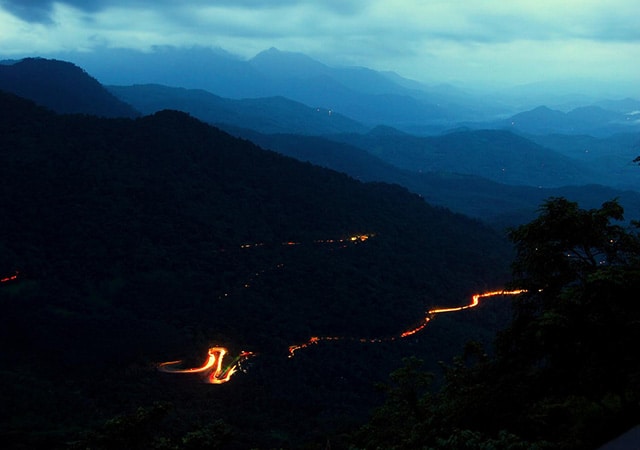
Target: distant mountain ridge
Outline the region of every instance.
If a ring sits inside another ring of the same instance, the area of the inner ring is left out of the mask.
[[[365,132],[368,128],[354,120],[324,108],[311,108],[301,103],[281,97],[246,99],[235,99],[223,98],[203,90],[176,88],[158,85],[135,85],[133,86],[107,86],[108,90],[119,98],[134,106],[144,114],[150,114],[165,109],[173,109],[187,112],[211,124],[225,124],[249,128],[264,133],[328,134],[330,133]]]
[[[399,126],[415,126],[432,123],[441,124],[453,119],[453,113],[429,101],[427,92],[404,87],[376,71],[361,67],[332,68],[302,54],[285,52],[272,48],[260,53],[248,61],[250,65],[270,80],[275,91],[312,106],[321,106],[328,107],[369,125],[387,123]]]
[[[541,191],[535,194],[524,187],[510,187],[505,184],[557,187],[570,184],[590,184],[607,181],[602,174],[593,174],[593,168],[579,158],[569,159],[559,151],[555,152],[508,132],[463,130],[440,136],[423,137],[412,135],[388,125],[380,125],[370,130],[364,125],[330,110],[315,108],[281,97],[252,99],[235,99],[223,98],[205,91],[154,85],[112,86],[107,94],[110,99],[113,93],[146,114],[165,109],[175,109],[187,112],[209,123],[216,124],[241,136],[258,142],[276,151],[347,173],[361,180],[398,183],[422,195],[431,203],[449,207],[456,211],[494,222],[499,217],[510,217],[517,222],[527,218],[544,197]],[[81,69],[69,63],[35,59],[30,64],[37,66],[53,65],[87,81],[95,88],[96,81]],[[74,88],[75,77],[67,76],[58,82],[64,85],[60,90],[73,93],[66,101],[81,96],[81,91]],[[617,177],[621,187],[632,188],[637,184],[625,170],[625,178]],[[586,187],[583,198],[605,200],[600,194],[590,195],[598,189]],[[598,165],[615,174],[620,171],[619,162]],[[81,113],[96,114],[95,103],[79,109]],[[324,135],[334,142],[319,138],[305,139],[293,135]],[[635,203],[629,194],[624,194],[630,204]],[[98,84],[97,92],[104,94],[104,89]],[[129,114],[130,110],[126,109],[120,113]],[[540,112],[545,114],[547,109],[543,107]],[[249,127],[259,133],[249,132]],[[312,70],[324,70],[322,66]]]
[[[274,80],[301,79],[317,79],[323,77],[333,78],[343,86],[354,91],[373,95],[384,94],[414,95],[426,97],[426,93],[422,89],[426,88],[416,82],[412,88],[407,87],[411,81],[398,76],[394,79],[388,74],[384,74],[368,68],[355,66],[343,67],[330,67],[304,54],[282,51],[273,47],[259,53],[248,61],[250,65],[266,76]]]
[[[626,102],[604,102],[603,105],[618,109],[618,110],[609,110],[597,105],[587,106],[576,108],[566,113],[543,106],[517,114],[496,124],[499,127],[508,128],[520,132],[541,135],[551,134],[590,135],[597,137],[606,136],[617,133],[640,132],[640,110],[634,108],[636,102],[631,99]]]
[[[223,51],[203,48],[177,49],[169,47],[158,47],[153,52],[145,53],[119,49],[105,50],[103,58],[97,60],[90,54],[59,54],[59,58],[72,61],[90,71],[106,85],[156,84],[189,89],[204,89],[218,96],[235,99],[282,96],[314,108],[331,109],[366,125],[390,124],[409,130],[427,132],[448,127],[452,119],[461,117],[470,120],[478,117],[478,110],[460,101],[461,97],[445,100],[438,89],[432,93],[427,86],[395,75],[361,67],[330,67],[300,53],[284,52],[273,48],[260,53],[246,61]],[[105,66],[104,57],[110,62]]]
[[[184,89],[153,85],[137,86],[109,86],[113,93],[147,114],[166,108],[185,111],[207,122],[229,128],[251,129],[264,134],[276,133],[310,135],[325,135],[336,141],[354,145],[401,169],[419,172],[448,172],[475,175],[501,183],[551,187],[605,182],[606,177],[583,162],[536,144],[526,138],[504,130],[473,130],[457,131],[438,136],[416,136],[386,125],[381,125],[369,130],[363,125],[336,113],[318,108],[314,109],[283,98],[248,99],[238,100],[221,98],[205,91]],[[547,115],[548,108],[538,108],[542,115]]]
[[[578,83],[574,80],[561,80],[557,84],[506,86],[483,91],[440,83],[430,85],[405,78],[391,71],[378,71],[364,67],[350,66],[340,67],[330,66],[304,54],[279,50],[273,47],[247,59],[218,48],[202,47],[183,48],[168,46],[156,46],[145,52],[128,49],[100,49],[95,52],[61,52],[48,56],[73,62],[89,71],[105,85],[155,84],[190,89],[203,89],[221,97],[237,99],[274,97],[282,96],[314,108],[319,107],[345,115],[368,126],[390,125],[415,134],[434,134],[466,124],[475,128],[502,127],[507,125],[496,122],[525,110],[529,110],[541,105],[565,111],[571,108],[594,105],[615,111],[624,104],[624,100],[602,100],[616,98],[611,92],[594,90],[593,83]]]
[[[0,89],[20,96],[29,99],[58,113],[81,113],[107,117],[135,117],[139,115],[131,106],[123,102],[110,93],[96,80],[79,67],[68,62],[38,58],[28,58],[6,65],[0,65]]]

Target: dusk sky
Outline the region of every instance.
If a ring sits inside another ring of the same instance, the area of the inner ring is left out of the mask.
[[[638,81],[640,73],[640,2],[635,0],[366,0],[93,0],[0,0],[0,57],[51,56],[61,52],[97,52],[105,48],[130,48],[148,51],[155,46],[193,47],[200,46],[224,49],[243,58],[249,58],[270,47],[307,54],[329,65],[362,65],[378,70],[393,70],[406,77],[428,82],[489,83],[519,84],[545,80],[585,78],[630,85]]]

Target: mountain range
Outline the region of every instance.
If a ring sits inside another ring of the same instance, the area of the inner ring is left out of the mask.
[[[409,133],[448,127],[466,94],[447,88],[440,104],[418,84],[392,74],[356,68],[331,69],[304,56],[271,50],[244,62],[217,51],[216,59],[184,60],[166,73],[200,64],[203,70],[191,73],[192,80],[242,92],[263,93],[257,98],[221,97],[196,86],[166,87],[162,73],[143,72],[150,59],[131,65],[131,77],[149,75],[140,85],[105,87],[76,64],[32,58],[0,64],[0,216],[0,269],[0,392],[5,406],[0,412],[0,437],[7,448],[276,448],[317,448],[360,427],[381,398],[374,387],[402,362],[413,365],[421,354],[427,369],[441,374],[439,361],[453,361],[443,383],[488,360],[481,350],[509,320],[511,303],[497,301],[473,310],[467,307],[471,294],[504,287],[514,250],[505,237],[504,228],[531,219],[545,198],[564,196],[590,209],[617,196],[633,218],[640,209],[640,193],[586,183],[605,179],[609,169],[616,182],[637,187],[619,165],[637,149],[637,133],[589,136],[532,134],[536,121],[599,123],[613,112],[632,117],[633,100],[604,103],[575,112],[559,113],[544,108],[521,118],[527,130],[457,128],[429,135]],[[211,348],[222,346],[235,356],[246,350],[254,354],[226,386],[198,384],[196,370],[177,375],[158,372],[161,362],[183,360],[186,367],[197,367]],[[392,385],[387,398],[409,406],[415,392],[407,366],[391,376]],[[335,109],[274,93],[279,89],[314,100],[345,102]],[[459,314],[430,315],[433,307],[462,307]],[[558,320],[542,316],[542,329],[554,336]],[[314,345],[291,358],[289,348],[306,342]],[[545,412],[541,422],[554,418],[554,403]],[[167,49],[165,64],[177,62]],[[405,334],[429,324],[423,333]],[[464,398],[470,404],[483,397]]]
[[[232,99],[219,97],[207,91],[194,89],[172,88],[160,85],[136,85],[132,86],[110,86],[106,88],[117,97],[132,105],[146,115],[165,109],[174,109],[188,112],[202,120],[212,124],[227,124],[240,125],[264,133],[291,133],[307,135],[318,135],[334,133],[365,132],[368,128],[354,120],[324,108],[312,108],[301,103],[282,97],[275,97],[248,99]]]
[[[239,136],[258,142],[267,148],[349,174],[362,180],[398,183],[421,195],[431,203],[448,207],[454,210],[495,223],[517,223],[532,217],[541,201],[551,195],[563,195],[565,185],[586,185],[581,188],[570,188],[571,192],[589,205],[596,206],[609,198],[620,197],[627,208],[634,208],[638,202],[632,189],[637,190],[637,172],[631,163],[639,138],[629,133],[612,137],[590,138],[591,158],[585,158],[582,145],[587,136],[566,136],[515,135],[513,130],[482,130],[464,129],[436,136],[416,136],[389,126],[370,127],[333,111],[309,106],[283,97],[244,99],[222,98],[206,91],[153,85],[109,86],[108,91],[83,70],[69,63],[38,59],[0,66],[0,73],[14,73],[11,83],[0,81],[0,87],[17,93],[59,112],[79,112],[106,116],[148,114],[165,109],[182,110]],[[624,111],[636,105],[633,101],[603,103],[607,107]],[[42,82],[38,76],[45,70],[57,73],[55,89],[50,89],[51,79]],[[42,95],[49,91],[65,93],[63,104],[54,96]],[[93,93],[89,97],[75,87],[90,85]],[[595,186],[596,183],[622,188],[624,192]],[[317,71],[328,70],[304,58]],[[19,79],[31,80],[21,85],[15,84]],[[556,116],[563,117],[570,114],[555,112]],[[30,72],[19,78],[15,73]],[[601,145],[593,145],[596,139]]]
[[[640,102],[628,99],[628,109],[621,111],[609,110],[597,105],[585,106],[573,109],[566,113],[543,106],[538,107],[532,110],[517,114],[496,124],[499,127],[515,130],[519,132],[539,135],[554,134],[587,135],[598,137],[606,137],[617,133],[636,132],[640,131]],[[609,105],[615,108],[614,104],[610,102]]]
[[[201,48],[181,49],[158,47],[153,52],[143,53],[127,50],[105,50],[105,56],[96,61],[91,54],[58,55],[59,59],[69,60],[87,69],[105,85],[159,84],[167,86],[206,90],[222,97],[237,99],[282,96],[315,108],[329,109],[370,126],[389,124],[413,131],[439,130],[450,125],[453,120],[478,120],[483,111],[496,112],[487,99],[476,99],[463,91],[447,86],[429,87],[389,72],[379,72],[362,67],[331,67],[298,53],[286,52],[272,48],[261,52],[249,60],[243,60],[224,51]]]
[[[596,96],[597,87],[572,80],[554,85],[537,85],[498,89],[491,92],[479,92],[442,83],[429,85],[404,78],[392,72],[381,72],[362,67],[332,67],[299,53],[286,52],[273,48],[261,52],[249,59],[244,59],[220,49],[156,47],[149,52],[118,49],[103,49],[99,57],[92,53],[61,53],[55,58],[71,61],[86,69],[106,85],[158,84],[191,89],[203,89],[223,97],[239,99],[281,96],[315,107],[330,109],[371,126],[382,124],[392,125],[410,132],[423,134],[450,128],[457,122],[486,122],[507,117],[543,104],[552,109],[564,111],[595,104],[608,110],[610,105],[600,103],[604,95]],[[633,108],[622,112],[630,112],[638,108]]]

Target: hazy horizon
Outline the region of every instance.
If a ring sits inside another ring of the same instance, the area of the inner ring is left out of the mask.
[[[638,96],[637,75],[640,69],[640,9],[634,0],[617,0],[606,2],[571,0],[559,6],[549,1],[525,0],[509,2],[472,0],[462,5],[456,2],[407,0],[394,2],[352,0],[317,2],[301,0],[280,0],[267,3],[252,0],[216,1],[190,0],[177,4],[165,0],[129,2],[122,0],[36,0],[32,1],[2,0],[0,4],[0,41],[3,58],[20,58],[28,56],[82,58],[103,59],[105,64],[116,49],[148,52],[161,47],[222,49],[245,60],[271,47],[290,52],[303,53],[329,66],[364,66],[380,71],[393,71],[404,77],[430,84],[447,83],[469,88],[492,88],[534,84],[597,88],[617,96]]]

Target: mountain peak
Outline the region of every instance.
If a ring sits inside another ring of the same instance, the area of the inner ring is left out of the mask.
[[[273,77],[313,77],[324,74],[330,69],[325,65],[302,53],[288,52],[282,51],[274,47],[272,47],[267,50],[260,52],[253,58],[249,62],[252,66],[267,75]]]
[[[264,52],[259,52],[262,54],[279,54],[284,53],[284,52],[273,46],[268,49],[263,51]]]

